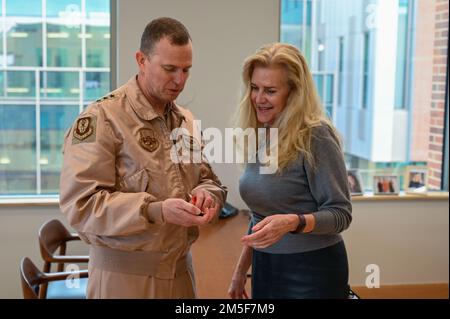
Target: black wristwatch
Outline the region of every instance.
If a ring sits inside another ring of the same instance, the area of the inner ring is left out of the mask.
[[[290,233],[295,234],[302,233],[304,229],[306,226],[306,219],[303,214],[300,214],[298,215],[299,219],[299,223],[296,229],[295,230],[290,232]]]

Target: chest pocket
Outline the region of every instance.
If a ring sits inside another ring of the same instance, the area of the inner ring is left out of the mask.
[[[148,191],[149,183],[149,175],[146,169],[143,169],[139,171],[130,176],[123,179],[120,183],[121,190],[124,192],[146,192]]]

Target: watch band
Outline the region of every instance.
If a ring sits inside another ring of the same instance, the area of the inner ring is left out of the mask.
[[[306,219],[303,214],[300,214],[298,215],[299,219],[299,223],[296,229],[295,230],[290,232],[290,233],[295,234],[302,233],[304,229],[306,226]]]

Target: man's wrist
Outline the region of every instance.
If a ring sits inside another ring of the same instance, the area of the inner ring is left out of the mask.
[[[163,203],[162,201],[159,201],[155,202],[151,202],[147,204],[146,211],[147,220],[151,223],[160,224],[164,224],[165,222],[162,205]]]

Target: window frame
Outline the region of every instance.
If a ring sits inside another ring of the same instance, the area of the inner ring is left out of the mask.
[[[41,16],[42,30],[42,65],[26,67],[18,66],[7,66],[7,31],[5,27],[6,21],[6,0],[0,0],[0,4],[2,9],[0,16],[3,20],[2,40],[0,44],[2,47],[2,52],[0,58],[4,61],[0,67],[0,71],[5,73],[4,89],[7,86],[6,75],[8,71],[29,71],[34,72],[34,82],[35,95],[25,102],[35,105],[35,113],[36,139],[35,143],[36,151],[35,157],[36,177],[36,194],[29,195],[23,194],[10,194],[0,195],[0,205],[6,204],[10,205],[49,204],[53,204],[58,200],[59,194],[42,194],[42,172],[40,163],[41,147],[40,142],[41,138],[41,105],[48,105],[61,104],[78,106],[79,113],[82,112],[87,102],[84,93],[85,89],[84,85],[87,72],[106,72],[110,73],[109,88],[107,89],[111,90],[116,87],[117,79],[117,73],[116,69],[117,55],[115,49],[117,29],[116,25],[117,17],[117,0],[109,0],[110,6],[110,17],[109,21],[110,33],[109,45],[110,63],[110,67],[86,67],[86,37],[81,38],[82,61],[80,66],[76,67],[49,67],[47,64],[47,38],[46,33],[47,27],[47,20],[46,15]],[[47,72],[77,72],[79,93],[78,99],[63,100],[50,98],[43,101],[41,94],[41,75]],[[0,105],[7,105],[24,104],[19,101],[24,98],[20,97],[7,97],[0,99]],[[80,0],[82,13],[86,11],[86,0]],[[41,7],[43,13],[46,9],[47,0],[41,0]],[[80,33],[84,34],[86,30],[86,23],[81,23]]]

